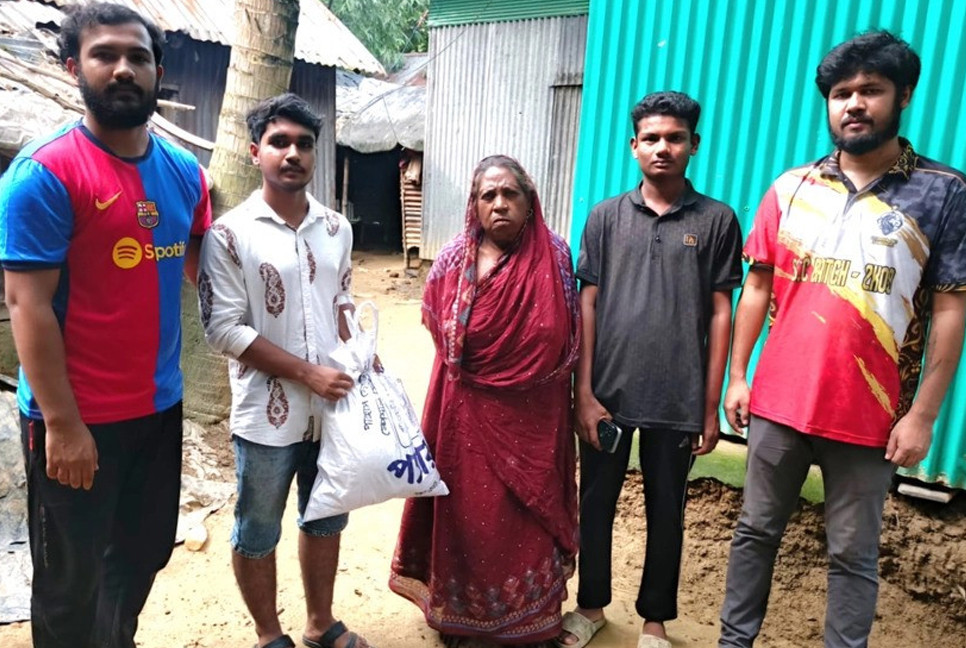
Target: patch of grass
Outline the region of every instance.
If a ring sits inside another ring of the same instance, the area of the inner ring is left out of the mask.
[[[736,488],[742,488],[745,476],[745,447],[740,445],[721,442],[711,454],[697,457],[688,479],[692,480],[704,477],[710,477]]]
[[[741,488],[744,484],[746,447],[744,443],[727,440],[722,440],[711,454],[698,457],[689,475],[690,480],[705,477],[710,477],[736,488]],[[820,472],[817,466],[812,466],[802,488],[801,497],[814,504],[824,502],[824,491]],[[640,471],[639,454],[639,435],[635,434],[633,441],[629,466],[630,470]]]

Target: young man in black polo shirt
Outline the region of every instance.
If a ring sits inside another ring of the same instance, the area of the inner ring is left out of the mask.
[[[687,95],[675,91],[648,94],[631,111],[634,134],[629,146],[644,176],[639,187],[602,202],[591,211],[583,234],[578,261],[584,349],[576,374],[575,401],[581,461],[579,586],[576,611],[566,614],[559,646],[584,646],[604,623],[604,607],[611,602],[611,548],[613,519],[628,463],[634,429],[640,429],[640,456],[646,501],[647,541],[643,573],[635,609],[644,620],[639,648],[670,648],[663,622],[675,619],[687,477],[695,455],[708,453],[715,447],[719,433],[718,409],[731,329],[731,294],[741,284],[741,232],[732,208],[696,192],[684,175],[691,157],[697,152],[700,138],[695,131],[701,107]],[[603,452],[596,432],[602,419],[615,421],[624,431],[614,453]]]

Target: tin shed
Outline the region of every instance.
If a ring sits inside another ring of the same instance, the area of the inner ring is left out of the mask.
[[[589,0],[494,0],[484,3],[461,0],[433,0],[430,7],[430,25],[425,158],[423,171],[424,207],[420,256],[433,259],[440,248],[462,228],[471,172],[483,156],[500,153],[516,157],[535,180],[549,226],[566,238],[570,231],[570,201],[584,73],[584,51]]]
[[[193,106],[193,111],[160,110],[161,114],[179,127],[209,141],[214,141],[225,88],[233,31],[233,0],[206,0],[202,2],[185,2],[177,0],[114,0],[150,18],[167,33],[168,43],[165,49],[165,74],[161,88],[161,97]],[[380,75],[386,74],[381,65],[320,0],[301,2],[294,61],[290,89],[313,105],[323,118],[323,128],[319,138],[319,154],[315,178],[309,190],[324,204],[335,205],[335,163],[335,69],[339,68]],[[210,149],[189,146],[205,166],[210,161]],[[84,3],[83,0],[51,0],[47,3],[62,7]]]

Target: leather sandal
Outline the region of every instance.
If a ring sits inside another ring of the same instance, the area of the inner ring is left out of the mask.
[[[324,632],[322,636],[316,639],[311,639],[305,636],[302,637],[303,644],[309,648],[334,648],[336,640],[348,632],[349,638],[344,648],[374,648],[363,638],[353,632],[349,632],[343,621],[336,621],[329,629]]]

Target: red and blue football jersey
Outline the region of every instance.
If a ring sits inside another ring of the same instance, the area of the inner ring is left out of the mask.
[[[52,304],[63,332],[68,376],[84,422],[93,424],[115,422],[144,416],[170,407],[182,399],[182,379],[179,362],[181,339],[181,283],[189,238],[202,236],[211,223],[208,189],[197,160],[189,153],[152,134],[146,153],[135,159],[120,158],[104,148],[82,124],[76,124],[26,146],[0,180],[0,261],[7,270],[60,269],[60,281]],[[43,416],[21,369],[17,400],[23,413],[33,419]]]

